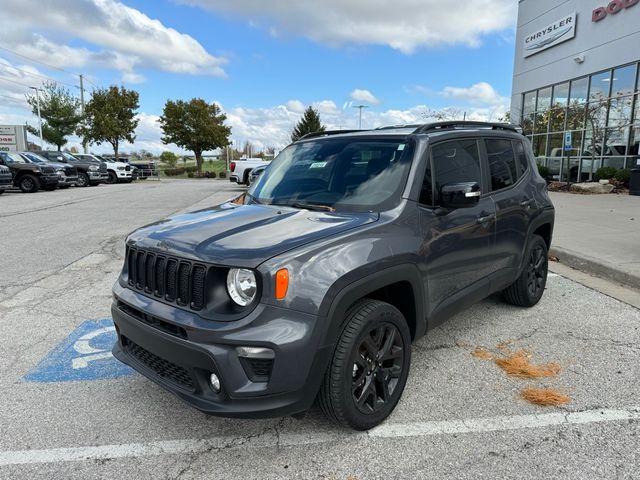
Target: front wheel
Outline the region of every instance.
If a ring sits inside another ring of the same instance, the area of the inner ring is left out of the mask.
[[[394,306],[380,301],[365,299],[355,304],[348,312],[346,324],[338,341],[333,357],[324,377],[318,397],[319,404],[326,415],[341,424],[357,430],[366,430],[374,427],[386,419],[397,405],[405,386],[410,366],[411,348],[411,337],[405,318]]]
[[[118,178],[115,172],[111,171],[109,171],[108,174],[108,178],[106,181],[107,184],[114,184],[118,182]]]
[[[86,187],[89,185],[90,181],[88,176],[87,173],[83,172],[78,172],[78,181],[77,186],[82,187]]]
[[[34,175],[27,174],[22,177],[19,182],[19,186],[20,190],[24,193],[34,193],[38,191],[40,187],[38,179]]]
[[[546,284],[548,269],[548,250],[545,241],[539,236],[534,234],[530,237],[525,254],[525,266],[519,278],[510,286],[504,290],[504,297],[507,302],[516,306],[531,307],[537,304],[543,295]]]

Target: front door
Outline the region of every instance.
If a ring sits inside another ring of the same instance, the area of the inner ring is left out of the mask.
[[[461,139],[435,144],[431,149],[431,164],[425,176],[425,184],[421,196],[420,219],[423,239],[422,250],[424,261],[424,280],[427,297],[429,302],[428,311],[433,312],[448,300],[454,301],[456,294],[465,291],[481,296],[488,291],[488,283],[483,281],[496,269],[490,259],[490,253],[494,243],[495,227],[495,204],[489,196],[483,195],[475,206],[448,210],[441,209],[438,205],[438,194],[444,185],[465,182],[475,182],[483,186],[478,140],[474,139]]]

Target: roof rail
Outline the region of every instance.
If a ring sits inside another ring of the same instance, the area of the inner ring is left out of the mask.
[[[361,132],[365,130],[353,129],[355,130],[329,130],[312,132],[305,135],[297,140],[304,140],[312,138],[342,134]]]
[[[447,121],[443,122],[438,122],[425,124],[417,127],[413,134],[427,133],[433,131],[461,128],[483,128],[487,129],[512,131],[518,133],[522,133],[522,130],[518,127],[510,124],[473,121]]]
[[[374,129],[377,130],[382,130],[401,129],[414,128],[414,129],[422,126],[422,124],[397,124],[399,125],[381,126]]]

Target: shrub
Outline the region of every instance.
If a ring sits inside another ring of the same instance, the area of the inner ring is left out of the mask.
[[[550,175],[550,172],[548,167],[542,165],[538,165],[538,171],[540,175],[543,179],[548,180]]]
[[[616,174],[617,170],[616,168],[612,167],[600,167],[594,174],[594,178],[596,181],[603,180],[608,180],[614,178]]]
[[[187,177],[190,178],[194,178],[196,172],[189,170],[187,172]]]
[[[223,179],[226,178],[226,172],[222,171],[219,174],[219,178]]]
[[[621,169],[616,172],[614,177],[618,182],[622,183],[625,187],[629,187],[630,177],[630,170],[626,169]]]

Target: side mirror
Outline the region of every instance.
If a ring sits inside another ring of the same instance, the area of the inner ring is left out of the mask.
[[[478,203],[481,195],[481,189],[479,184],[475,182],[466,182],[462,183],[448,184],[441,187],[440,194],[440,206],[443,208],[453,209],[473,207]]]
[[[64,157],[60,156],[57,156],[56,159],[57,162],[66,163],[67,163],[67,161]]]

